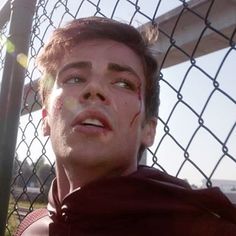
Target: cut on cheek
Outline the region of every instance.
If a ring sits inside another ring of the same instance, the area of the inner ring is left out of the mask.
[[[53,106],[53,108],[55,115],[57,115],[63,110],[65,110],[71,113],[76,113],[80,107],[80,106],[77,100],[71,96],[69,96],[67,97],[63,99],[64,98],[58,98],[55,102]]]
[[[63,103],[61,99],[57,99],[53,106],[53,111],[55,115],[57,115],[61,112],[63,105]]]
[[[138,110],[134,115],[130,123],[130,127],[132,126],[134,122],[141,113],[142,107],[142,103],[141,88],[141,83],[140,83],[137,90],[137,94],[139,103],[139,108]]]

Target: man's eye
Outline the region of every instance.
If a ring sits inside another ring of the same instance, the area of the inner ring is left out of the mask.
[[[123,80],[116,81],[114,84],[119,87],[131,90],[135,90],[135,86],[129,81],[125,80],[121,79]]]
[[[85,81],[85,79],[78,76],[71,76],[71,77],[65,80],[64,83],[65,84],[76,84],[81,83]]]

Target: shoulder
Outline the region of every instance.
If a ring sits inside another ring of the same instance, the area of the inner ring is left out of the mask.
[[[171,185],[171,184],[177,186],[188,189],[191,189],[190,185],[185,181],[183,180],[168,174],[165,172],[164,172],[152,167],[141,165],[138,168],[137,172],[133,173],[134,174],[130,175],[139,178],[150,179],[148,180],[156,181],[160,183],[165,183]]]
[[[45,208],[41,208],[43,209],[38,209],[32,212],[26,216],[19,226],[15,234],[15,236],[21,236],[40,235],[48,235],[48,230],[51,220],[48,214],[48,210]]]

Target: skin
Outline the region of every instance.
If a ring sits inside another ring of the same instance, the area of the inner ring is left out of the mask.
[[[155,136],[156,118],[145,120],[144,94],[145,88],[145,80],[143,68],[140,58],[129,48],[125,45],[111,40],[90,40],[79,44],[66,54],[58,68],[56,79],[47,103],[42,109],[43,121],[43,132],[45,136],[50,136],[51,143],[56,156],[59,195],[60,199],[75,189],[83,186],[88,183],[97,179],[106,178],[117,176],[127,175],[137,170],[137,156],[140,145],[142,144],[146,147],[152,145]],[[92,118],[92,122],[98,122],[99,126],[90,124]]]

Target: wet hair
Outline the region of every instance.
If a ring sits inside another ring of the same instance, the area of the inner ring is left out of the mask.
[[[150,50],[149,44],[150,38],[154,38],[152,34],[156,34],[154,25],[152,26],[154,30],[146,29],[139,31],[137,29],[130,25],[106,18],[98,17],[89,17],[87,18],[75,19],[63,27],[56,29],[53,33],[50,39],[44,46],[37,59],[37,64],[43,75],[40,80],[39,89],[40,94],[43,104],[47,105],[47,100],[53,86],[58,68],[66,53],[68,52],[79,43],[87,40],[96,39],[101,39],[112,40],[123,44],[130,48],[141,60],[143,67],[145,79],[145,95],[144,99],[145,109],[145,115],[146,119],[158,116],[159,100],[159,93],[158,64]],[[140,147],[139,156],[146,147]]]

